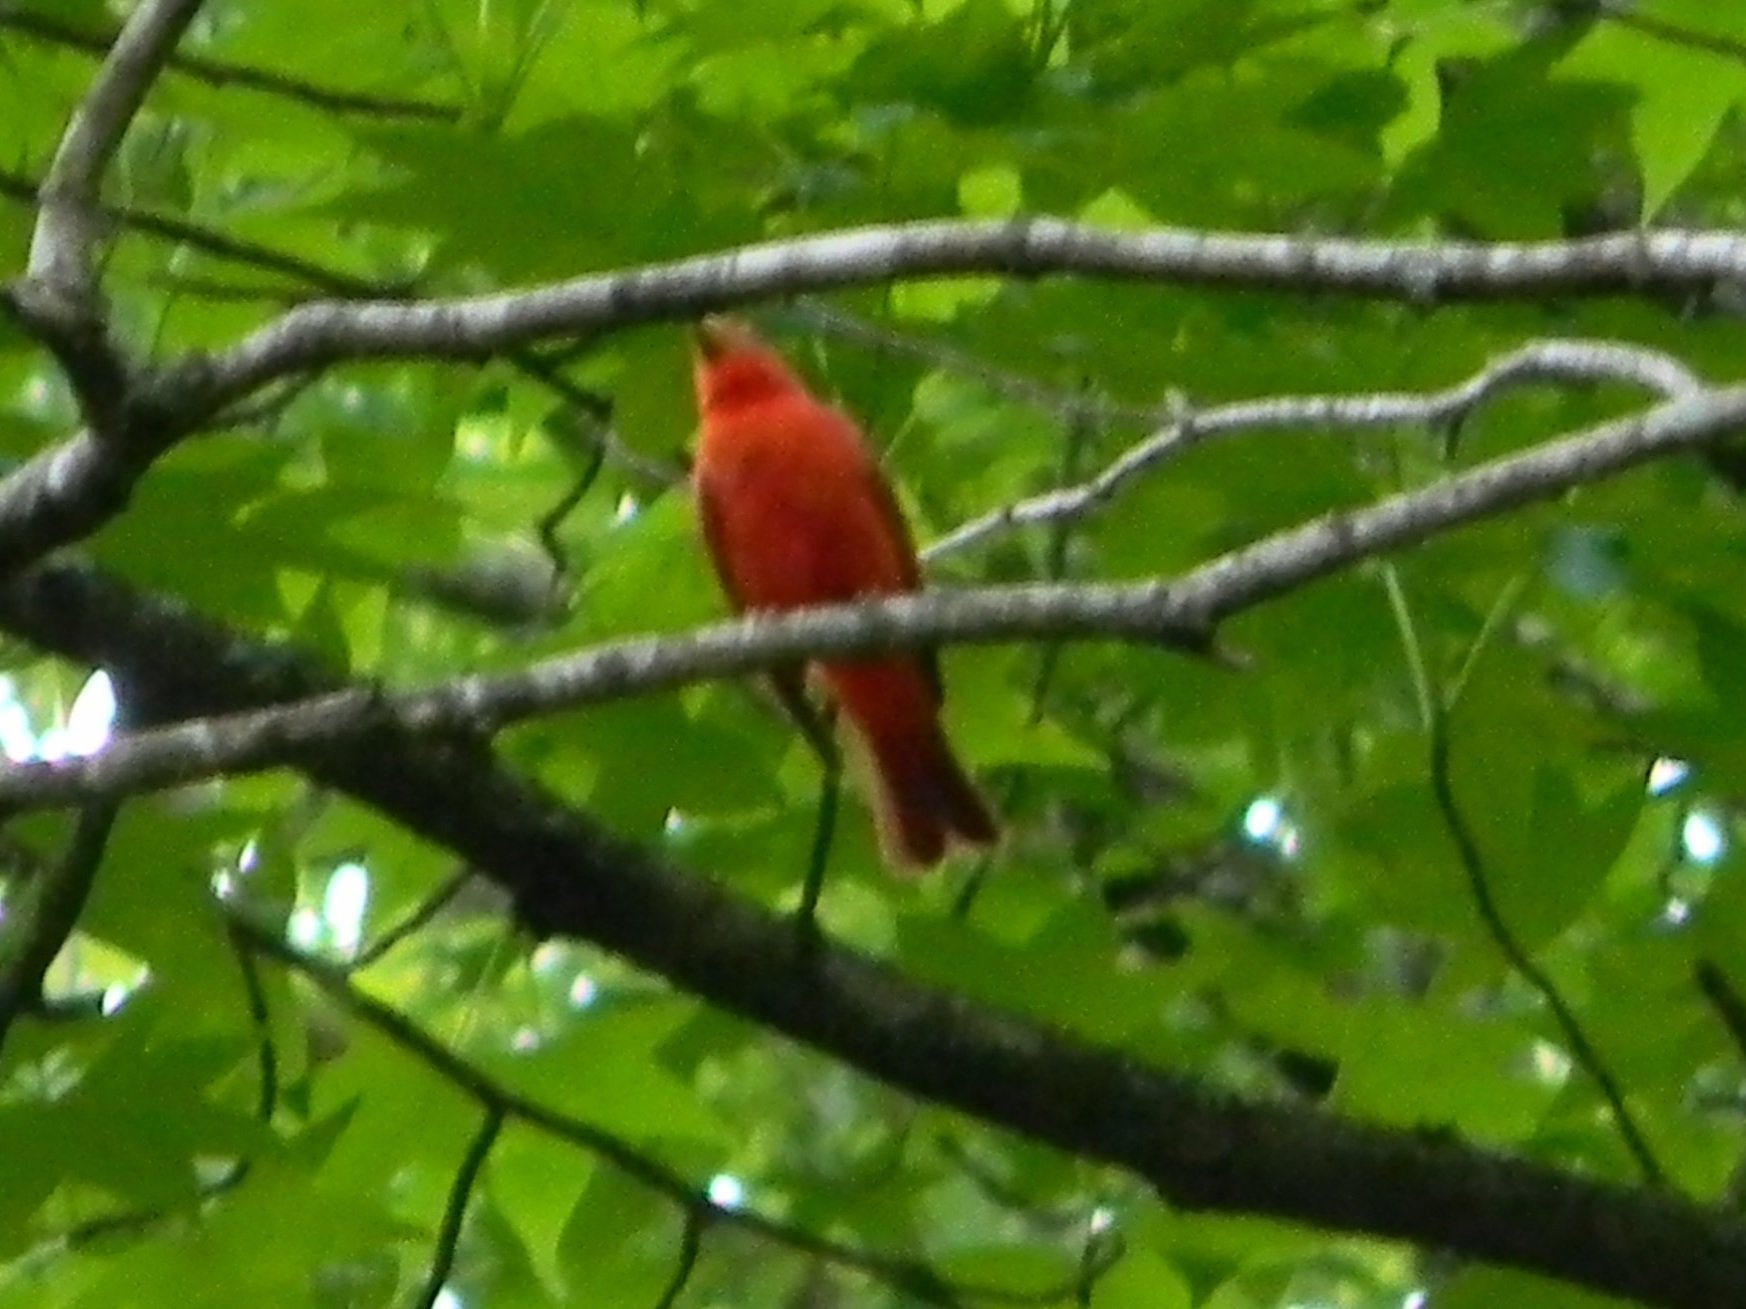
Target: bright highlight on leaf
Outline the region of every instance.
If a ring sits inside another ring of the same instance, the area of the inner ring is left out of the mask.
[[[363,922],[370,894],[370,875],[363,865],[348,861],[338,866],[330,876],[323,894],[321,916],[327,938],[338,953],[348,955],[355,953],[361,940]]]
[[[736,1209],[744,1203],[746,1197],[743,1183],[731,1174],[717,1174],[709,1180],[706,1193],[712,1204],[724,1209]]]
[[[134,988],[121,983],[114,983],[104,988],[101,999],[100,1009],[104,1017],[111,1016],[120,1010],[133,992]]]
[[[1289,817],[1278,799],[1270,794],[1253,799],[1244,811],[1241,822],[1242,829],[1246,837],[1257,844],[1270,847],[1288,860],[1300,854],[1302,842],[1301,831]]]
[[[1243,829],[1249,838],[1257,842],[1269,842],[1278,831],[1283,818],[1283,810],[1278,801],[1270,796],[1262,796],[1251,802],[1243,816]]]
[[[19,762],[36,757],[38,745],[26,708],[17,698],[17,685],[11,677],[0,676],[0,750],[10,762]]]
[[[311,950],[321,944],[325,925],[319,912],[306,906],[300,906],[290,914],[287,926],[287,935],[290,942],[301,949]]]
[[[1708,864],[1718,861],[1726,851],[1727,839],[1725,831],[1716,816],[1705,810],[1694,810],[1685,816],[1681,831],[1682,846],[1688,858],[1699,864]]]
[[[1652,763],[1648,777],[1647,786],[1649,794],[1656,796],[1663,795],[1676,788],[1690,776],[1691,770],[1689,764],[1681,760],[1661,756]]]
[[[58,753],[76,757],[94,754],[108,741],[112,731],[117,707],[111,680],[105,671],[98,670],[90,676],[76,697],[69,711],[66,725],[58,740]],[[44,751],[47,756],[49,746],[45,739]]]

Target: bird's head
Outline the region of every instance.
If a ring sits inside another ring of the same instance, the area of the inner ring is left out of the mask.
[[[727,316],[708,315],[693,326],[694,374],[699,410],[704,416],[765,400],[800,389],[802,384],[782,358],[743,321]]]

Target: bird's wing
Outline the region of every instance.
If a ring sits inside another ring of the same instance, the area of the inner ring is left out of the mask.
[[[745,598],[741,593],[724,550],[722,512],[713,484],[707,476],[698,475],[695,480],[696,500],[701,527],[710,561],[733,610],[740,612],[746,608]]]
[[[785,712],[821,760],[832,761],[836,758],[828,720],[822,717],[807,696],[804,665],[798,663],[772,668],[763,680],[767,683],[780,710]],[[723,546],[722,512],[712,482],[701,475],[696,481],[696,501],[704,539],[711,562],[732,608],[738,613],[748,608],[729,566]]]
[[[919,562],[912,535],[889,482],[879,467],[869,456],[865,465],[865,478],[870,501],[886,527],[898,555],[897,562],[902,589],[906,591],[919,591],[922,586]],[[943,702],[944,690],[937,650],[924,648],[914,652],[927,680],[936,706]]]

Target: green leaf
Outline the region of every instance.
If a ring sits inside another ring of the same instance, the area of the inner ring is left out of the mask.
[[[1095,1284],[1090,1302],[1092,1309],[1190,1309],[1195,1302],[1190,1287],[1173,1265],[1150,1251],[1141,1249],[1129,1252]]]
[[[1421,1130],[1451,1130],[1462,1137],[1495,1145],[1512,1145],[1531,1137],[1558,1091],[1556,1084],[1538,1075],[1530,1055],[1537,1035],[1507,1022],[1485,1021],[1398,1002],[1373,1002],[1353,1010],[1332,1102],[1341,1110],[1394,1125]]]
[[[488,1178],[491,1195],[516,1234],[548,1294],[556,1301],[564,1296],[565,1284],[560,1258],[560,1242],[571,1215],[593,1176],[593,1162],[581,1152],[558,1147],[548,1136],[513,1127],[503,1133],[492,1150]]]
[[[1726,115],[1746,98],[1746,70],[1737,58],[1667,41],[1611,23],[1596,24],[1558,67],[1559,76],[1571,79],[1616,82],[1632,89],[1637,99],[1631,111],[1631,136],[1643,181],[1642,218],[1652,222],[1709,151]],[[1671,16],[1670,20],[1689,30],[1702,31],[1701,16],[1688,12]]]
[[[1446,90],[1439,132],[1402,171],[1400,198],[1449,215],[1493,238],[1521,239],[1561,235],[1565,207],[1593,203],[1602,184],[1593,160],[1625,97],[1619,89],[1603,83],[1551,80],[1547,52],[1527,46],[1472,68]],[[1517,130],[1519,123],[1533,123],[1533,131]]]
[[[691,1002],[671,1001],[602,1012],[586,1011],[570,1019],[563,1030],[531,1052],[488,1051],[484,1064],[520,1092],[573,1114],[591,1126],[632,1143],[681,1138],[712,1142],[722,1137],[724,1127],[699,1102],[693,1090],[666,1071],[660,1049],[693,1014]]]
[[[964,0],[934,24],[898,32],[872,45],[855,67],[850,86],[855,94],[870,101],[888,100],[912,102],[968,124],[989,125],[1014,116],[1026,101],[1034,76],[1034,63],[1013,14],[1000,0]]]

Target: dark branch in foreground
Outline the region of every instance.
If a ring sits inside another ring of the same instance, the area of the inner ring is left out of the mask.
[[[1718,440],[1746,422],[1746,386],[1689,393],[1637,416],[1615,420],[1363,508],[1332,513],[1220,557],[1179,578],[1127,584],[1030,585],[959,591],[941,590],[877,602],[723,623],[683,637],[630,639],[540,662],[509,675],[465,677],[431,690],[391,696],[359,686],[229,718],[209,717],[114,742],[93,757],[0,768],[0,803],[38,807],[171,785],[203,777],[299,760],[309,752],[389,728],[408,733],[460,730],[485,733],[524,718],[712,678],[736,676],[813,656],[878,652],[911,646],[1033,637],[1116,639],[1204,652],[1218,624],[1271,598],[1353,564],[1660,457]]]
[[[1286,1105],[1249,1103],[1043,1026],[916,982],[872,958],[815,936],[801,947],[789,922],[696,876],[670,868],[500,767],[485,750],[456,740],[425,741],[384,730],[355,748],[311,758],[308,771],[469,861],[508,890],[535,929],[590,940],[722,1007],[833,1056],[893,1085],[1084,1158],[1125,1168],[1183,1207],[1257,1214],[1408,1241],[1525,1269],[1670,1309],[1708,1309],[1733,1302],[1746,1281],[1746,1223],[1675,1195],[1634,1189],[1480,1151],[1437,1136],[1381,1129]],[[312,693],[324,680],[282,647],[261,647],[84,569],[37,569],[0,590],[0,625],[47,650],[118,673],[161,711],[206,715]]]

